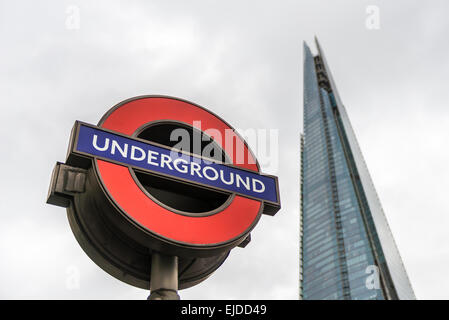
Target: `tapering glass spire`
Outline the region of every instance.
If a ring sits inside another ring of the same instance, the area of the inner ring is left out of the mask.
[[[302,230],[301,241],[301,298],[309,299],[416,299],[372,182],[345,109],[339,96],[325,58],[317,39],[315,37],[318,53],[315,57],[304,42],[304,134],[302,140],[301,218]]]

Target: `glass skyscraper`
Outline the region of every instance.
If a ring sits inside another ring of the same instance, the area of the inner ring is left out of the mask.
[[[301,211],[300,299],[415,299],[415,296],[371,179],[345,109],[341,101],[331,74],[318,41],[316,41],[318,54],[314,56],[304,42],[304,133],[301,137]]]

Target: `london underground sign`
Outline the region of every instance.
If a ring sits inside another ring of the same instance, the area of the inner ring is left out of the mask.
[[[215,162],[194,155],[177,152],[171,148],[140,140],[131,138],[109,131],[85,124],[77,122],[75,126],[75,139],[73,143],[74,148],[72,154],[86,155],[128,166],[136,169],[142,170],[187,182],[236,193],[244,196],[274,203],[278,203],[277,182],[275,177],[261,175],[255,172]]]
[[[278,181],[276,177],[261,174],[257,161],[245,142],[227,123],[206,109],[187,101],[167,96],[141,96],[124,101],[109,110],[96,126],[77,121],[73,127],[66,162],[57,164],[54,169],[47,202],[67,208],[69,222],[77,240],[92,260],[113,276],[132,285],[143,288],[150,288],[150,272],[153,267],[151,257],[158,253],[177,257],[179,288],[187,288],[204,280],[223,263],[231,249],[237,246],[245,246],[249,241],[250,232],[256,225],[262,214],[274,215],[280,208]],[[176,130],[182,130],[190,140],[188,147],[195,143],[195,138],[200,138],[199,147],[180,148],[170,139]],[[209,132],[226,137],[226,141],[208,136]],[[203,155],[205,150],[209,151],[207,156]]]

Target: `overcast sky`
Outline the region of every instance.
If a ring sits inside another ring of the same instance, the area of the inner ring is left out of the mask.
[[[312,44],[313,36],[318,36],[350,118],[394,236],[418,299],[449,299],[449,195],[449,151],[449,91],[447,77],[449,70],[449,26],[447,1],[334,1],[191,1],[22,1],[0,0],[0,88],[2,123],[0,127],[1,212],[0,235],[0,298],[57,299],[146,299],[148,292],[120,282],[96,266],[78,245],[70,229],[64,209],[45,204],[51,171],[56,161],[64,161],[70,130],[75,120],[96,124],[108,108],[125,99],[142,94],[166,94],[186,99],[206,107],[237,128],[279,129],[279,170],[269,171],[262,167],[263,172],[279,175],[282,208],[275,217],[263,216],[252,235],[252,241],[246,248],[233,250],[224,265],[199,286],[180,291],[181,299],[298,299],[299,221],[299,135],[302,130],[302,41]],[[379,9],[379,21],[373,23],[369,5]],[[80,285],[73,285],[74,276]]]

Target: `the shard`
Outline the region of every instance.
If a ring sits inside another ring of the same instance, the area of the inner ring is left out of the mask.
[[[301,212],[300,299],[377,299],[381,300],[408,299],[415,299],[414,293],[367,168],[344,106],[341,100],[319,43],[316,41],[318,54],[313,55],[309,47],[304,42],[304,133],[301,137]]]

